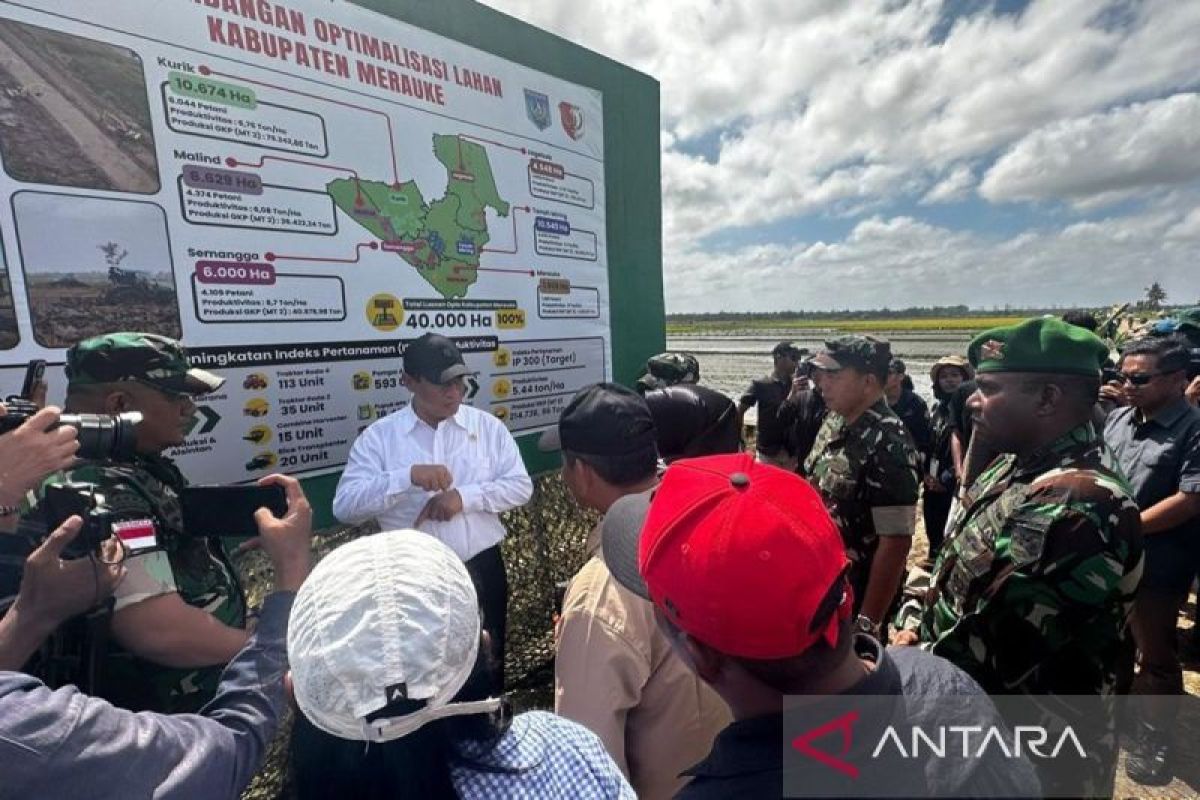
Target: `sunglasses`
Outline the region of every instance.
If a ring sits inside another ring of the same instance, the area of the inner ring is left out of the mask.
[[[1133,374],[1117,373],[1115,377],[1122,383],[1128,383],[1134,386],[1144,386],[1150,383],[1156,377],[1162,374],[1160,371],[1153,373],[1137,373]]]

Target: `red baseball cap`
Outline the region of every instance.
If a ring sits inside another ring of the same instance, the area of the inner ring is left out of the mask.
[[[837,643],[839,624],[851,614],[853,595],[844,575],[849,564],[840,534],[816,491],[802,478],[779,468],[758,463],[749,455],[737,454],[682,460],[669,467],[653,498],[639,537],[638,565],[651,599],[677,627],[724,654],[751,659],[776,659],[797,656],[822,639],[832,647]]]

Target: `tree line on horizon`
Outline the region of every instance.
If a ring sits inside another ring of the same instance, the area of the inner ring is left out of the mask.
[[[1110,312],[1113,306],[1100,307],[1057,305],[1042,307],[1020,307],[1009,304],[974,308],[964,304],[943,306],[913,306],[897,309],[886,307],[875,309],[836,309],[823,311],[793,310],[766,312],[725,311],[715,312],[667,313],[666,318],[668,322],[685,323],[737,322],[751,320],[788,320],[792,319],[821,320],[932,319],[1002,316],[1023,316],[1058,315],[1073,309],[1091,311],[1101,316]],[[1132,309],[1155,312],[1190,307],[1186,304],[1172,307],[1166,304],[1167,294],[1159,282],[1155,281],[1146,287],[1144,298],[1127,304]]]

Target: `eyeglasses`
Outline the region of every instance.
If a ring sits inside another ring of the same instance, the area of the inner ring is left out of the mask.
[[[1144,386],[1150,383],[1156,377],[1163,374],[1162,372],[1129,374],[1118,372],[1115,377],[1122,383],[1128,383],[1134,386]]]

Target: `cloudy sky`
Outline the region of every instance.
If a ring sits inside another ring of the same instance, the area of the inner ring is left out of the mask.
[[[652,75],[661,82],[666,299],[669,312],[897,307],[964,303],[976,307],[1106,304],[1140,297],[1149,281],[1161,281],[1171,303],[1200,302],[1200,3],[1196,0],[946,0],[484,0],[487,4]]]

